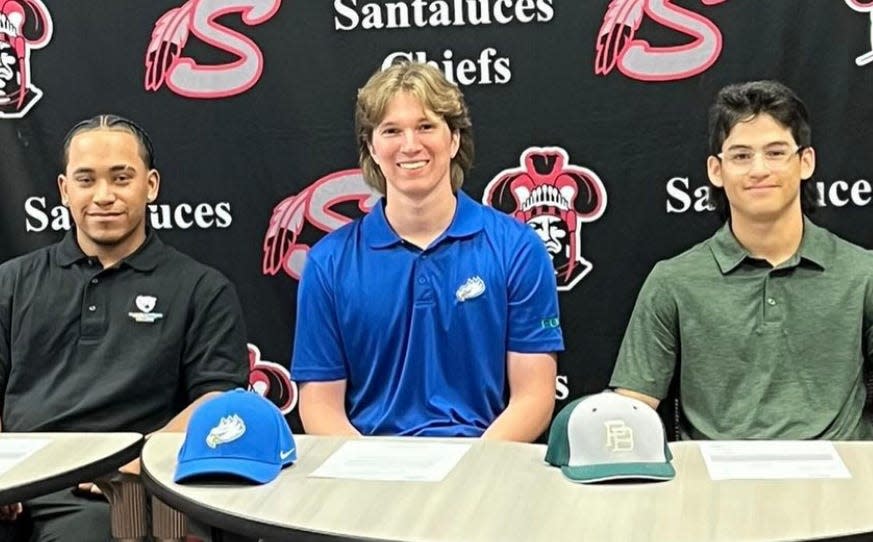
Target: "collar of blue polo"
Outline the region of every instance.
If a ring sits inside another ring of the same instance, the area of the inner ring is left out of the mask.
[[[803,262],[808,262],[824,270],[831,262],[830,244],[826,230],[816,225],[804,215],[803,224],[803,234],[800,246],[794,256],[778,267],[783,268],[794,267]],[[728,274],[735,270],[747,258],[753,258],[750,254],[737,240],[732,233],[729,220],[716,234],[710,244],[710,249],[722,273]]]
[[[447,229],[432,245],[434,246],[446,238],[461,238],[471,236],[482,230],[482,207],[460,190],[456,193],[457,204],[453,220]],[[366,244],[373,248],[386,248],[402,243],[402,238],[398,236],[388,222],[385,216],[385,198],[383,197],[363,219],[362,230]]]

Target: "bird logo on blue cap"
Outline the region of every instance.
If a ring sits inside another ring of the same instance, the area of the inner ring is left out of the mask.
[[[206,442],[209,447],[214,449],[220,444],[228,443],[238,439],[245,433],[246,429],[245,423],[236,413],[230,416],[222,417],[218,425],[212,428],[209,432],[206,438]]]

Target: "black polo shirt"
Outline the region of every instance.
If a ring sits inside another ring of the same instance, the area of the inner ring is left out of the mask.
[[[222,274],[163,244],[153,231],[137,251],[111,268],[103,269],[99,261],[82,253],[72,230],[61,242],[0,264],[0,383],[3,431],[153,431],[161,427],[192,401],[206,392],[246,386],[248,369],[245,333],[239,301],[232,284]]]

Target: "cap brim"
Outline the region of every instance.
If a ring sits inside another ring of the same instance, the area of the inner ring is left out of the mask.
[[[561,470],[565,477],[574,482],[583,483],[591,483],[618,480],[630,480],[634,479],[660,481],[673,479],[676,471],[670,463],[663,463],[620,463],[579,466],[562,466]]]
[[[246,459],[230,458],[204,458],[184,461],[178,464],[174,476],[174,482],[179,483],[196,476],[233,476],[243,478],[259,484],[263,484],[272,481],[279,473],[282,467],[281,465],[265,463]]]

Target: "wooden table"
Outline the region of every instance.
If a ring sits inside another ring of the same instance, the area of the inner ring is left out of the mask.
[[[138,433],[4,433],[0,434],[0,442],[12,439],[43,439],[49,441],[47,445],[26,458],[23,462],[0,475],[0,503],[6,504],[23,501],[69,487],[75,486],[78,482],[91,481],[114,470],[137,457],[140,451],[143,437]]]
[[[263,486],[178,485],[171,481],[183,434],[159,434],[152,436],[143,448],[143,478],[148,489],[172,506],[207,523],[237,533],[274,539],[291,539],[304,532],[342,538],[441,542],[572,541],[770,541],[833,537],[873,531],[873,443],[835,443],[853,478],[840,480],[710,481],[696,442],[671,443],[677,475],[671,482],[595,485],[574,484],[564,479],[559,470],[543,463],[545,446],[471,440],[472,447],[441,483],[356,481],[306,477],[346,440],[342,438],[297,436],[299,462],[283,471],[275,481]]]

